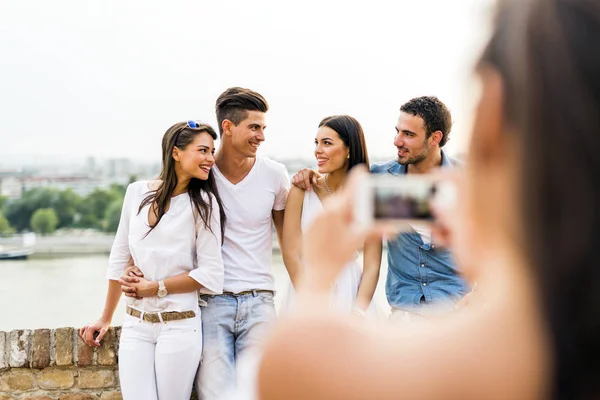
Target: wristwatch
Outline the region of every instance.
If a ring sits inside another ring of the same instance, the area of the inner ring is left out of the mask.
[[[159,280],[161,281],[158,281],[158,288],[157,297],[160,298],[164,298],[168,293],[163,280]]]

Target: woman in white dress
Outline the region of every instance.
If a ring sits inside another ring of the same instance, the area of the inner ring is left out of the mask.
[[[305,191],[295,186],[291,188],[287,200],[283,232],[282,256],[291,281],[287,297],[283,303],[283,309],[289,308],[293,302],[294,288],[301,278],[303,271],[301,248],[302,244],[302,231],[306,229],[316,214],[322,210],[322,203],[328,198],[334,196],[344,183],[348,171],[357,165],[364,164],[369,167],[368,154],[361,125],[355,118],[345,115],[327,117],[320,122],[315,140],[314,154],[317,161],[318,171],[321,176],[311,190]],[[381,240],[365,243],[363,265],[356,259],[350,260],[337,279],[331,291],[331,307],[344,313],[351,313],[364,317],[367,313],[376,314],[372,301],[379,277],[381,258]]]
[[[214,164],[214,141],[218,136],[209,125],[190,121],[176,124],[167,130],[162,139],[163,165],[159,181],[141,181],[130,184],[125,195],[121,217],[109,260],[108,274],[109,284],[104,312],[99,320],[82,328],[79,333],[86,343],[97,347],[108,328],[121,294],[120,279],[131,257],[143,274],[131,284],[135,289],[135,297],[128,297],[119,347],[119,374],[123,399],[168,400],[189,399],[202,351],[202,332],[198,293],[218,294],[223,292],[223,264],[221,256],[221,246],[225,217],[211,168]]]

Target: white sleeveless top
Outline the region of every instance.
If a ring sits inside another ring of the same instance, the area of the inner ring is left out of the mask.
[[[350,313],[354,305],[362,275],[362,266],[355,260],[348,263],[337,278],[332,288],[331,297],[331,307],[334,309],[344,313]],[[313,190],[305,192],[301,217],[301,227],[304,232],[315,216],[323,210],[323,206],[317,194]],[[282,312],[286,312],[292,304],[294,295],[294,290],[290,281],[288,291],[282,303]]]

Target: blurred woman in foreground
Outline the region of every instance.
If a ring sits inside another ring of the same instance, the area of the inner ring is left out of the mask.
[[[349,256],[364,240],[364,235],[349,227],[352,221],[351,191],[356,190],[357,173],[351,177],[344,196],[333,200],[305,234],[303,251],[308,274],[298,292],[303,302],[302,313],[282,319],[266,347],[259,376],[261,399],[545,399],[600,399],[600,269],[597,252],[600,246],[600,52],[593,50],[600,40],[600,1],[591,0],[500,0],[493,35],[476,69],[482,84],[467,169],[459,185],[457,208],[444,215],[454,253],[469,279],[477,279],[479,296],[463,309],[445,319],[369,330],[328,312],[321,304],[327,300],[327,289]]]

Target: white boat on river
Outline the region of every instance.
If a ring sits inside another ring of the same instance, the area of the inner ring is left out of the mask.
[[[34,253],[34,248],[36,241],[36,237],[34,233],[24,233],[26,234],[11,237],[9,238],[0,238],[0,260],[12,259],[10,260],[19,259],[25,259],[30,255]]]

